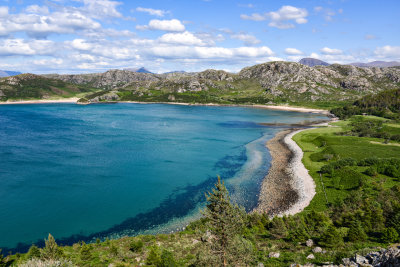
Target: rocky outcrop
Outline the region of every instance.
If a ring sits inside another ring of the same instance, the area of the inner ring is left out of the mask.
[[[75,84],[80,84],[89,85],[97,88],[110,89],[114,88],[121,87],[129,83],[136,82],[155,82],[161,79],[156,75],[148,73],[142,73],[134,72],[126,70],[110,70],[104,73],[85,74],[71,75],[63,75],[53,74],[43,75],[44,77],[58,79],[67,82]]]
[[[337,265],[331,264],[333,263],[328,263],[321,265],[307,264],[303,265],[297,264],[292,264],[289,266],[294,267],[316,266],[335,267],[400,267],[400,247],[392,247],[387,249],[383,249],[375,252],[371,252],[364,256],[357,254],[350,258],[346,258],[342,259],[343,264]],[[310,260],[312,260],[316,257],[310,257],[310,255],[315,255],[311,254],[306,257]]]
[[[322,101],[354,99],[359,96],[388,89],[394,89],[400,87],[400,68],[360,68],[355,66],[334,64],[327,66],[320,66],[310,67],[299,63],[278,61],[260,64],[242,69],[237,75],[220,70],[207,70],[196,73],[184,73],[180,72],[161,74],[140,73],[124,70],[111,70],[103,73],[72,75],[45,75],[45,77],[58,79],[75,84],[82,84],[98,88],[113,90],[131,90],[134,95],[148,95],[148,90],[161,90],[167,97],[171,93],[177,93],[207,91],[214,89],[225,91],[235,90],[246,96],[246,91],[252,90],[251,97],[281,98],[293,101]]]

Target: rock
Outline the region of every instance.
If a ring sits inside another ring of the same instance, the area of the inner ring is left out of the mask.
[[[264,264],[260,262],[261,263],[258,263],[257,267],[264,267]]]
[[[194,239],[192,243],[192,245],[195,245],[200,242],[199,240],[195,239]]]
[[[169,95],[168,98],[169,101],[175,101],[175,96],[173,95]]]
[[[354,258],[355,263],[360,264],[367,264],[370,262],[367,260],[368,259],[360,255],[356,254]]]
[[[204,242],[211,242],[214,237],[211,233],[211,232],[207,230],[203,235],[201,238],[201,241]]]
[[[313,240],[312,239],[308,239],[306,242],[306,246],[308,247],[312,247],[314,244]]]
[[[322,253],[322,248],[320,247],[315,247],[315,249],[314,247],[312,251],[315,253]]]
[[[315,256],[313,254],[309,254],[306,258],[307,259],[315,259]]]
[[[279,258],[280,257],[280,253],[278,252],[270,252],[269,254],[269,258]]]

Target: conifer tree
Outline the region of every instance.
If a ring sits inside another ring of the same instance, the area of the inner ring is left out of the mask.
[[[230,201],[229,193],[224,184],[218,175],[218,181],[212,191],[206,194],[206,198],[208,203],[204,212],[205,217],[208,219],[208,226],[213,238],[211,242],[211,251],[217,256],[218,266],[227,266],[229,262],[233,261],[240,255],[234,255],[234,251],[241,248],[236,247],[235,237],[240,233],[241,233],[244,227],[244,222],[245,212],[236,205],[233,205]]]
[[[49,233],[47,241],[45,238],[45,246],[42,250],[41,253],[41,257],[44,259],[56,259],[62,256],[62,251],[58,246],[53,236]]]

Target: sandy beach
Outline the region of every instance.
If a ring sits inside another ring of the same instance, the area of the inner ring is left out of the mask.
[[[303,152],[301,149],[292,139],[294,135],[306,129],[293,129],[280,132],[272,139],[267,142],[267,147],[271,154],[272,158],[271,167],[262,184],[258,206],[252,212],[267,213],[272,216],[292,215],[302,211],[308,206],[315,194],[315,184],[313,179],[308,173],[302,162]]]
[[[15,104],[39,104],[58,103],[75,103],[80,99],[78,98],[66,98],[64,99],[49,99],[31,100],[24,100],[12,101],[0,102],[0,105]]]

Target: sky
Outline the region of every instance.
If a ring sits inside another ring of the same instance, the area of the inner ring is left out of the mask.
[[[246,66],[277,60],[296,61],[304,57],[312,57],[332,63],[370,62],[375,60],[400,61],[400,0],[299,0],[295,1],[259,0],[132,0],[0,0],[0,69],[34,73],[80,73],[103,72],[107,70],[145,67],[155,73],[174,71],[200,71],[211,68],[235,72]]]

